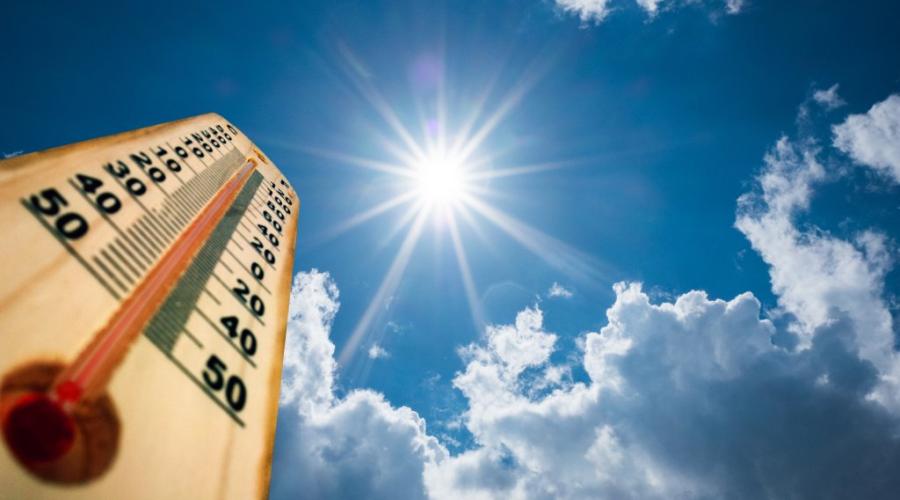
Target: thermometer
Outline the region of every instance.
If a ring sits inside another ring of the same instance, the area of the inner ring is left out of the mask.
[[[6,233],[0,251],[3,280],[0,284],[0,422],[4,444],[0,453],[0,498],[266,498],[274,435],[299,202],[293,189],[271,160],[232,124],[217,114],[209,114],[0,161],[0,220]]]

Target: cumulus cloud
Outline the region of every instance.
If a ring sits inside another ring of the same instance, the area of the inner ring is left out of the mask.
[[[384,348],[377,344],[372,344],[368,350],[367,354],[370,359],[386,358],[390,356],[389,352],[384,349]]]
[[[573,297],[573,292],[567,289],[555,281],[547,291],[547,296],[551,298],[569,298]]]
[[[282,411],[271,498],[643,498],[891,498],[900,485],[900,443],[896,418],[865,397],[879,382],[878,370],[855,354],[853,321],[844,314],[816,329],[808,348],[791,353],[770,343],[776,327],[761,315],[759,300],[747,292],[729,300],[710,299],[703,291],[690,291],[669,302],[654,304],[638,283],[617,283],[615,303],[606,312],[606,327],[583,335],[581,362],[588,380],[574,383],[548,374],[561,367],[551,362],[558,336],[544,328],[542,311],[536,306],[522,310],[513,324],[489,326],[483,339],[461,350],[467,365],[452,381],[469,403],[462,420],[477,446],[452,457],[426,430],[425,422],[409,408],[395,408],[373,391],[354,391],[341,400],[333,396],[304,415],[291,403]],[[293,296],[314,298],[313,304],[336,304],[336,288],[326,274],[315,272],[298,274]],[[326,329],[304,320],[307,313],[326,320],[332,307],[294,308],[291,334],[308,338],[292,345],[319,344]],[[538,382],[551,389],[537,394],[532,389]]]
[[[598,24],[604,20],[611,10],[610,0],[556,0],[556,4],[565,12],[578,16],[581,21],[587,23],[593,22]]]
[[[827,89],[822,89],[814,91],[812,98],[817,103],[829,111],[843,106],[847,103],[839,96],[838,92],[839,84],[835,84]]]
[[[333,398],[333,384],[336,365],[334,358],[334,346],[329,338],[332,322],[340,306],[338,288],[327,273],[314,269],[307,273],[299,273],[295,278],[291,293],[283,367],[281,395],[281,405],[296,404],[302,414],[309,415],[329,406]]]
[[[890,311],[884,299],[884,278],[892,266],[893,260],[888,241],[883,234],[870,230],[861,232],[848,242],[815,227],[802,230],[797,227],[795,219],[808,209],[815,186],[826,180],[826,172],[817,158],[819,150],[809,141],[794,142],[783,136],[765,157],[765,166],[758,178],[759,190],[740,196],[738,203],[738,215],[735,225],[748,239],[753,247],[768,264],[773,291],[778,297],[778,304],[795,319],[790,328],[799,335],[801,348],[807,348],[817,331],[841,319],[846,320],[853,330],[852,341],[860,357],[874,365],[881,372],[883,383],[870,396],[900,410],[898,395],[900,364],[894,350],[893,325]]]
[[[464,357],[470,360],[466,372],[454,379],[454,385],[467,394],[467,388],[475,390],[480,394],[487,394],[504,400],[510,393],[506,389],[517,382],[519,376],[528,368],[539,366],[545,362],[553,350],[557,337],[542,330],[543,312],[535,306],[519,312],[513,325],[488,326],[486,330],[487,343],[484,347],[473,343],[461,351]],[[478,411],[478,408],[471,407],[469,411]]]
[[[467,348],[472,359],[454,381],[470,403],[464,422],[480,446],[425,469],[429,491],[438,498],[838,498],[857,495],[890,499],[900,482],[892,470],[900,464],[900,443],[895,436],[896,420],[863,398],[876,379],[872,366],[854,357],[846,323],[834,323],[820,330],[808,350],[792,353],[773,346],[769,338],[776,332],[771,322],[760,317],[760,302],[747,292],[729,301],[713,300],[700,290],[683,294],[671,303],[653,304],[638,284],[619,283],[615,288],[617,299],[607,313],[607,326],[584,337],[583,365],[590,380],[561,386],[538,398],[528,392],[529,371],[546,371],[556,336],[543,330],[539,310],[525,309],[515,323],[504,328],[505,336],[518,339],[515,358],[528,360],[512,364],[490,331],[485,341]],[[530,355],[520,354],[531,345]]]
[[[365,390],[352,391],[343,399],[334,395],[334,346],[329,337],[332,321],[339,308],[339,290],[327,272],[313,271],[298,273],[293,283],[285,353],[284,383],[282,389],[282,405],[271,489],[273,498],[425,498],[424,471],[426,465],[442,461],[447,455],[446,449],[433,437],[427,434],[425,421],[407,407],[395,408],[376,392]]]
[[[847,154],[858,163],[870,167],[900,183],[900,95],[895,94],[874,105],[867,113],[850,115],[844,122],[833,127],[834,139],[834,146]]]

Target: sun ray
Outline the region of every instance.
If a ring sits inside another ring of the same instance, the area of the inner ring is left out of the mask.
[[[402,123],[397,115],[377,90],[369,83],[367,79],[363,79],[353,73],[349,73],[350,78],[356,88],[382,118],[387,123],[409,150],[419,157],[424,157],[425,153],[406,128]],[[354,62],[358,65],[358,60],[348,47],[342,44],[338,47],[350,65]]]
[[[508,113],[513,110],[525,94],[528,89],[523,86],[517,86],[505,97],[494,113],[489,116],[478,130],[470,137],[464,140],[458,153],[459,158],[467,159],[482,143]]]
[[[457,212],[464,220],[486,246],[491,247],[491,242],[480,223],[474,217],[471,210],[464,203],[460,203]]]
[[[496,195],[495,191],[491,189],[491,187],[484,185],[473,184],[470,182],[471,185],[467,186],[466,193],[470,195]]]
[[[366,332],[367,333],[375,318],[384,312],[384,307],[389,297],[393,296],[397,288],[415,247],[421,235],[424,224],[428,216],[428,210],[422,210],[406,236],[391,264],[375,295],[344,345],[338,357],[338,363],[345,366],[352,357]]]
[[[405,227],[418,215],[425,211],[427,208],[421,200],[418,200],[405,212],[403,216],[394,223],[390,229],[384,235],[379,245],[379,248],[386,246]]]
[[[448,225],[460,274],[462,278],[466,296],[475,331],[479,331],[485,326],[484,315],[476,289],[466,254],[462,244],[457,225],[453,212],[448,212]]]
[[[498,210],[475,197],[468,196],[463,199],[465,203],[552,267],[564,273],[569,277],[582,283],[591,283],[606,282],[606,273],[601,271],[602,265],[589,255],[574,248],[558,239],[548,235],[513,217]]]
[[[317,237],[313,243],[318,244],[328,241],[367,221],[384,213],[415,198],[416,192],[406,192],[393,197],[374,206],[362,212],[358,213],[343,221],[338,223],[323,234]]]
[[[444,80],[440,79],[438,83],[436,105],[436,113],[437,141],[436,148],[441,151],[445,151],[447,146],[446,141],[447,112],[446,109],[446,98]]]
[[[553,161],[528,165],[514,166],[491,170],[475,171],[468,175],[468,178],[473,181],[484,180],[540,173],[557,170],[573,166],[579,161]]]
[[[340,152],[316,148],[301,146],[295,148],[305,152],[323,158],[331,159],[355,166],[375,171],[403,177],[413,177],[414,173],[408,167],[348,154]]]
[[[546,61],[535,60],[518,81],[501,100],[494,112],[488,117],[477,131],[469,137],[463,136],[458,142],[459,148],[456,152],[461,159],[466,160],[481,146],[483,142],[518,104],[536,83],[547,68]]]
[[[424,143],[424,147],[422,148],[426,153],[435,149],[436,134],[431,130],[430,123],[434,121],[429,119],[429,113],[425,110],[423,104],[418,101],[415,107],[418,120],[418,128]]]
[[[384,149],[386,151],[400,161],[407,171],[407,175],[413,175],[413,169],[409,166],[413,165],[422,160],[422,158],[415,156],[401,147],[382,136],[379,143]]]
[[[455,137],[450,150],[455,151],[461,150],[466,142],[471,131],[476,125],[484,110],[488,99],[493,91],[494,87],[499,79],[501,71],[499,67],[494,73],[485,86],[484,90],[480,93],[472,107],[472,111],[460,127]]]

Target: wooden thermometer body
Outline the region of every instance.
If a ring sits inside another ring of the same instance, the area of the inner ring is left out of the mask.
[[[298,197],[277,168],[246,136],[218,114],[192,118],[0,161],[0,221],[5,233],[0,249],[0,417],[4,444],[0,448],[0,499],[83,498],[140,498],[245,499],[266,497],[275,427],[299,203]]]

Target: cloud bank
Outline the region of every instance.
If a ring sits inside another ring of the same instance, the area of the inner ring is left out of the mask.
[[[618,283],[602,329],[580,335],[577,361],[588,377],[573,381],[571,366],[550,361],[559,337],[544,328],[544,313],[537,305],[523,309],[511,324],[487,326],[483,339],[460,349],[465,365],[452,381],[468,403],[460,421],[474,438],[474,447],[452,456],[427,430],[425,422],[411,409],[394,407],[373,391],[354,391],[342,398],[334,396],[334,347],[327,335],[339,305],[337,287],[325,272],[298,273],[293,289],[280,434],[272,498],[691,498],[894,498],[900,489],[900,366],[894,348],[893,321],[885,296],[885,277],[894,263],[895,247],[886,235],[872,228],[843,239],[797,220],[809,210],[816,188],[838,176],[821,159],[823,151],[812,139],[781,137],[767,154],[752,191],[739,198],[735,225],[767,264],[785,333],[763,314],[759,300],[748,292],[723,301],[697,289],[668,302],[654,303],[638,283]],[[834,145],[862,165],[893,178],[889,141],[900,114],[894,95],[862,115],[853,115],[835,129]],[[796,346],[783,347],[771,341],[779,333],[797,338]]]

